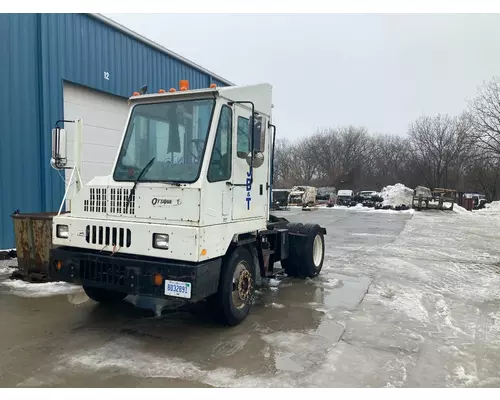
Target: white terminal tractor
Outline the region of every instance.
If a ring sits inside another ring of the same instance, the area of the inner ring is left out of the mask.
[[[53,220],[53,248],[50,254],[50,274],[53,279],[82,285],[87,295],[96,302],[114,302],[123,300],[127,295],[146,296],[164,299],[181,299],[192,302],[206,300],[215,317],[226,326],[236,325],[245,319],[253,303],[255,289],[266,278],[276,274],[278,260],[288,276],[313,278],[319,274],[323,266],[325,229],[316,224],[292,223],[269,214],[276,129],[272,122],[272,86],[268,84],[222,87],[190,90],[188,81],[182,80],[178,88],[147,95],[146,86],[129,98],[130,110],[111,175],[95,177],[83,186],[81,177],[82,120],[57,122],[76,122],[74,166],[67,165],[67,131],[57,125],[52,132],[52,166],[59,170],[71,169],[72,193],[70,212],[59,213]],[[60,209],[71,195],[68,187]]]

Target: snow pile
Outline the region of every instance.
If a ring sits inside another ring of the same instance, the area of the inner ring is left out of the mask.
[[[405,205],[409,207],[412,205],[413,195],[414,191],[411,189],[400,183],[395,184],[397,185],[390,185],[383,188],[380,194],[384,200],[381,206],[388,206],[395,207]]]
[[[493,201],[493,202],[485,204],[485,208],[477,210],[474,210],[474,213],[488,214],[493,215],[500,215],[500,201]]]
[[[30,283],[19,280],[10,280],[6,281],[0,282],[1,285],[9,287],[12,293],[21,297],[46,297],[58,295],[71,294],[75,294],[82,291],[82,287],[63,282],[35,283]]]
[[[454,204],[453,207],[453,211],[459,214],[464,214],[469,215],[471,214],[470,211],[467,210],[461,206],[457,204]]]

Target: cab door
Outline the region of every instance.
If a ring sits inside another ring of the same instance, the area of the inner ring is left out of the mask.
[[[207,180],[208,184],[205,187],[205,198],[202,219],[206,225],[211,225],[229,222],[231,217],[232,196],[231,198],[232,187],[227,183],[231,181],[232,175],[232,155],[234,146],[233,143],[233,112],[230,106],[224,105],[221,108],[217,124],[216,132],[212,148],[210,154],[210,159],[207,174]]]
[[[267,181],[268,177],[269,154],[266,144],[268,134],[267,123],[267,119],[263,118],[262,122],[265,126],[260,137],[258,149],[262,154],[264,158],[263,162],[255,161],[255,165],[250,175],[250,167],[247,159],[251,149],[250,124],[251,109],[242,105],[234,104],[234,119],[233,126],[235,127],[233,136],[235,144],[234,147],[232,187],[232,220],[239,220],[253,218],[266,218],[268,205],[268,194],[269,186]]]

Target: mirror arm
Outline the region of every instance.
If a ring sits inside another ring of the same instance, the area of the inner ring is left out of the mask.
[[[74,123],[77,121],[71,120],[58,120],[57,122],[56,120],[55,127],[58,128],[59,128],[58,124],[62,122],[67,123]]]
[[[273,182],[274,163],[275,149],[276,130],[276,126],[268,122],[268,127],[273,129],[273,133],[272,150],[270,163],[271,165],[271,186]]]

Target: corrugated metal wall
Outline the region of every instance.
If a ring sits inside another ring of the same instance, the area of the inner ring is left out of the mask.
[[[28,14],[16,15],[0,14],[0,53],[2,57],[0,64],[0,130],[0,248],[13,247],[13,229],[10,215],[17,209],[29,211],[40,209],[40,197],[43,185],[40,160],[42,143],[41,135],[39,99],[39,74],[38,55],[37,16]]]
[[[17,208],[22,212],[53,211],[59,207],[64,191],[64,181],[49,165],[51,146],[50,134],[54,123],[63,117],[63,80],[69,81],[123,97],[128,97],[146,83],[150,92],[163,88],[177,87],[180,79],[189,79],[191,88],[207,87],[213,82],[220,86],[226,85],[208,74],[183,63],[88,15],[80,14],[0,14],[0,49],[4,59],[0,64],[0,156],[0,249],[14,246],[13,230],[10,215]]]

